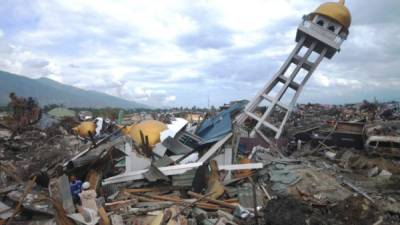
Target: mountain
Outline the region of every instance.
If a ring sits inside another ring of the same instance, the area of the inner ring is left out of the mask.
[[[63,84],[47,78],[32,79],[2,71],[0,71],[0,105],[7,105],[9,101],[9,93],[15,92],[17,96],[22,96],[27,97],[31,96],[37,99],[40,105],[42,106],[50,104],[62,104],[67,107],[89,107],[98,108],[107,107],[130,108],[149,108],[151,107],[132,101],[130,101],[99,92],[85,90],[68,85]]]

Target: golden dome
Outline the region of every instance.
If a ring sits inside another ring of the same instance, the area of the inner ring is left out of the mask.
[[[117,125],[118,128],[122,130],[120,131],[125,135],[129,135],[129,133],[133,126],[134,128],[135,124],[133,124],[131,125],[128,126],[128,125],[124,127],[123,125]]]
[[[89,132],[94,135],[96,127],[94,123],[89,121],[86,121],[79,124],[79,125],[73,128],[72,128],[75,134],[79,135],[80,137],[85,138],[89,137]]]
[[[164,123],[156,120],[145,120],[135,125],[130,128],[128,134],[135,142],[136,143],[140,145],[143,144],[141,139],[140,132],[141,130],[144,136],[148,136],[149,146],[153,146],[159,142],[160,142],[160,133],[168,128],[167,127]]]
[[[328,2],[321,5],[311,14],[325,16],[333,20],[334,20],[343,26],[348,30],[350,26],[351,22],[351,16],[350,12],[346,7],[344,4],[344,0],[339,0],[339,2]]]

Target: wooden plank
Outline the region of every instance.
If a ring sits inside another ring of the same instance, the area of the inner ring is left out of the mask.
[[[125,192],[132,193],[137,193],[154,192],[171,191],[176,190],[180,190],[184,188],[180,187],[166,186],[168,187],[160,187],[146,188],[124,189]]]
[[[361,190],[360,189],[349,182],[345,180],[343,180],[343,184],[345,184],[351,188],[353,190],[360,194],[368,200],[371,201],[374,205],[375,203],[374,199],[373,199],[365,192]]]
[[[191,191],[189,191],[188,194],[193,197],[200,199],[203,199],[209,202],[225,207],[233,209],[237,206],[224,202],[225,201],[221,201],[214,199],[208,197],[197,193],[195,193]]]
[[[150,198],[153,198],[158,200],[169,201],[179,203],[183,203],[183,200],[178,197],[176,198],[167,196],[163,196],[151,194],[144,194],[143,196]]]
[[[176,198],[168,196],[153,195],[147,194],[142,196],[145,196],[143,197],[151,198],[159,200],[172,202],[185,205],[190,204],[190,202],[186,200],[182,199],[178,197]],[[200,208],[209,209],[214,209],[212,210],[220,209],[220,207],[218,205],[206,203],[201,202],[197,202],[195,205]]]
[[[6,224],[6,225],[10,225],[17,214],[19,212],[23,202],[25,198],[32,189],[34,184],[36,180],[36,176],[34,176],[29,182],[22,195],[18,202],[18,203],[11,216],[8,220]]]
[[[173,218],[172,216],[173,221],[175,219],[182,213],[187,209],[190,208],[198,203],[204,199],[208,196],[212,195],[213,193],[211,192],[209,193],[208,193],[205,195],[204,195],[197,199],[193,202],[191,202],[191,203],[180,210],[179,211]]]
[[[76,224],[69,220],[69,219],[65,212],[65,211],[59,200],[55,199],[50,197],[51,198],[49,198],[56,213],[55,214],[55,218],[57,225],[71,225]]]
[[[100,209],[99,207],[98,213],[100,218],[99,225],[111,225],[111,223],[107,213],[103,207],[101,207]]]
[[[133,199],[123,200],[107,203],[105,203],[105,207],[112,210],[112,208],[123,206],[131,205],[135,205],[138,201],[138,199],[134,198]]]
[[[98,170],[91,169],[88,173],[85,180],[89,182],[91,187],[95,190],[99,187],[101,180],[101,172],[102,171]]]
[[[221,165],[219,166],[219,170],[227,170],[229,171],[236,170],[255,169],[259,169],[263,168],[263,164],[261,163],[249,163],[245,164],[239,164],[225,165]]]

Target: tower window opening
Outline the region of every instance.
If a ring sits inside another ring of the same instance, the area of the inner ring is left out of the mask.
[[[324,26],[324,21],[323,20],[319,20],[317,23],[318,25],[323,26]]]
[[[333,32],[335,32],[335,26],[332,25],[328,27],[328,31],[329,30]]]

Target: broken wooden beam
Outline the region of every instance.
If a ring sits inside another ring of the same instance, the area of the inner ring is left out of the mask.
[[[225,201],[222,201],[210,198],[206,196],[190,191],[188,191],[188,194],[191,196],[199,199],[200,198],[212,203],[225,207],[232,209],[234,209],[236,206],[232,204],[224,202]]]
[[[32,189],[34,184],[36,180],[36,176],[34,176],[29,182],[23,193],[20,198],[16,207],[13,212],[13,213],[9,219],[8,220],[6,224],[6,225],[10,225],[12,221],[17,214],[19,212],[25,198]]]
[[[164,196],[148,194],[140,195],[132,194],[135,196],[142,196],[146,198],[155,199],[165,201],[173,202],[173,203],[185,205],[190,204],[190,202],[186,200],[182,199],[178,197],[175,198],[175,197]],[[200,208],[215,210],[219,209],[221,208],[217,205],[208,203],[199,202],[195,204],[195,205]]]
[[[184,189],[181,187],[165,186],[167,187],[161,187],[145,188],[125,189],[124,191],[128,193],[141,193],[150,192],[154,192],[171,191]]]
[[[357,187],[354,185],[350,183],[345,180],[343,180],[343,184],[345,184],[351,188],[353,190],[360,194],[368,200],[372,202],[374,205],[375,203],[375,201],[365,192],[361,190]]]
[[[184,210],[189,208],[195,205],[199,202],[206,198],[208,196],[212,195],[213,193],[211,192],[209,193],[208,193],[200,198],[199,198],[193,202],[192,202],[188,205],[183,208],[173,217],[171,218],[173,219],[177,218],[183,211],[184,213]]]

